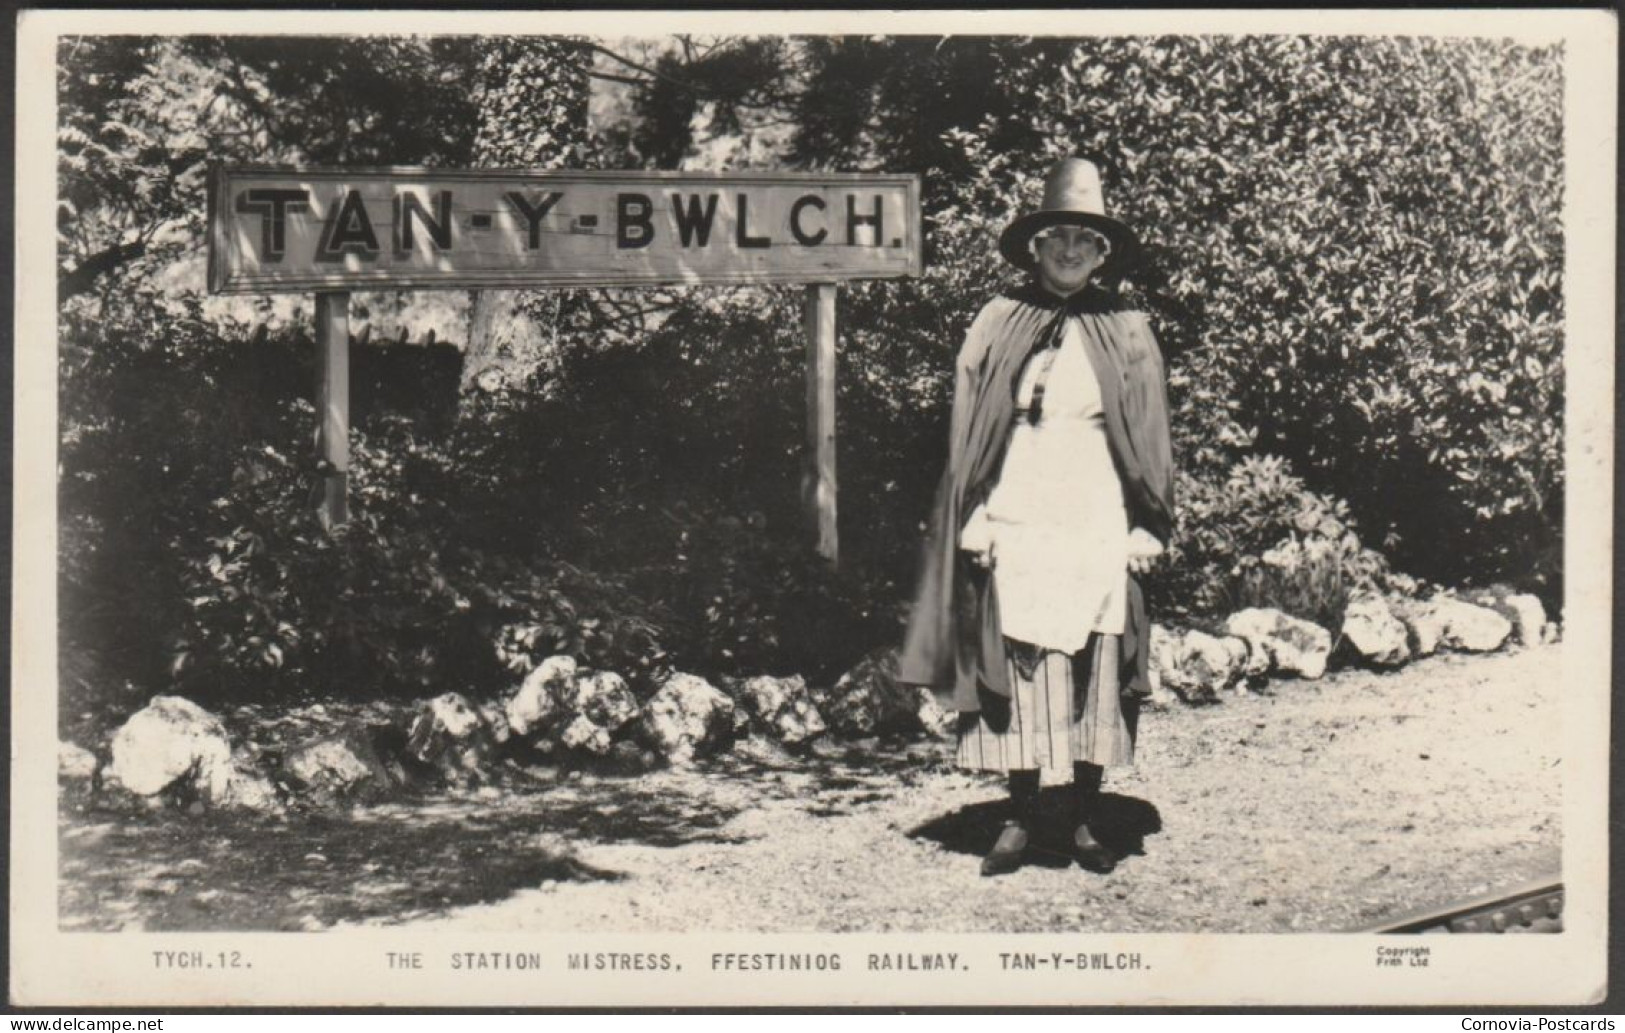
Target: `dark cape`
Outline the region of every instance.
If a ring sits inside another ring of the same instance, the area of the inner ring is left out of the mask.
[[[1079,317],[1086,351],[1098,379],[1110,452],[1120,480],[1131,527],[1143,528],[1167,545],[1173,528],[1173,469],[1163,359],[1143,312],[1124,310],[1114,295],[1095,287],[1063,300],[1032,284],[988,302],[972,324],[956,364],[948,461],[937,492],[921,564],[919,583],[900,661],[900,681],[931,686],[965,713],[980,710],[979,690],[1010,696],[994,578],[959,550],[957,541],[965,519],[990,493],[997,480],[1015,417],[1015,396],[1022,367],[1036,350],[1059,342],[1067,316]],[[1149,625],[1143,592],[1137,578],[1130,573],[1120,683],[1126,692],[1149,695]]]

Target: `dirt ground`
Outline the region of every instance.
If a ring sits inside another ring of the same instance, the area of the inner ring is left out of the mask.
[[[802,757],[754,741],[698,770],[626,777],[515,778],[503,786],[328,813],[266,818],[168,813],[127,816],[64,804],[60,916],[64,929],[306,929],[397,924],[425,930],[594,931],[1284,932],[1356,930],[1404,913],[1560,875],[1560,685],[1556,646],[1487,657],[1438,656],[1390,674],[1342,672],[1318,682],[1275,682],[1268,693],[1228,698],[1216,706],[1149,711],[1141,719],[1138,766],[1108,775],[1104,836],[1130,856],[1110,875],[1092,875],[1045,851],[1013,876],[982,880],[977,865],[1002,819],[1000,780],[953,769],[950,744],[833,743]],[[1044,793],[1051,818],[1043,832],[1057,852],[1070,834],[1060,788]]]

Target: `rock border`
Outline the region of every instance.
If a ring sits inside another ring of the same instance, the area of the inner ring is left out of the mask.
[[[117,794],[145,805],[266,811],[373,801],[420,786],[484,787],[507,767],[635,775],[664,766],[686,767],[755,739],[794,752],[824,739],[946,738],[957,721],[928,688],[899,682],[896,649],[879,649],[864,657],[832,685],[809,687],[801,675],[722,678],[717,685],[696,674],[672,672],[641,702],[616,672],[582,668],[572,656],[548,656],[503,698],[476,703],[454,690],[398,708],[393,722],[348,721],[275,751],[250,743],[234,746],[223,719],[184,697],[160,694],[125,721],[99,753],[71,743],[59,743],[59,784],[63,790]],[[1363,594],[1351,601],[1338,634],[1274,609],[1250,608],[1208,628],[1152,625],[1149,646],[1153,705],[1209,705],[1286,680],[1319,680],[1332,665],[1389,671],[1439,651],[1478,653],[1556,641],[1561,634],[1534,596],[1494,587],[1422,600]],[[320,704],[307,713],[327,717]]]

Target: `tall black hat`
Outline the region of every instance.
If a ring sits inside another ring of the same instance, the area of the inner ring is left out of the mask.
[[[1046,177],[1042,208],[1016,218],[1000,235],[1000,255],[1018,268],[1031,273],[1036,263],[1029,246],[1030,239],[1040,231],[1058,225],[1084,226],[1099,231],[1110,241],[1111,250],[1101,267],[1102,272],[1117,272],[1128,265],[1138,248],[1138,237],[1128,226],[1106,214],[1100,171],[1093,162],[1078,156],[1061,159]]]

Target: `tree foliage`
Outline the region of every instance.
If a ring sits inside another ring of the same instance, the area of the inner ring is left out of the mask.
[[[59,293],[66,298],[90,289],[99,278],[156,249],[160,252],[137,273],[151,278],[180,251],[197,246],[203,231],[207,161],[332,164],[455,164],[466,159],[476,113],[465,87],[481,45],[461,38],[365,37],[135,37],[83,36],[63,39],[58,59]]]
[[[745,37],[609,43],[564,39],[355,37],[298,40],[85,37],[64,41],[59,86],[63,642],[89,685],[213,686],[215,691],[492,689],[555,649],[648,679],[672,665],[710,672],[796,671],[828,678],[866,649],[895,639],[945,442],[951,359],[977,307],[1015,279],[993,246],[1008,220],[1038,203],[1044,171],[1061,154],[1086,153],[1104,164],[1109,207],[1143,234],[1147,258],[1124,285],[1151,316],[1169,360],[1181,513],[1172,562],[1152,586],[1161,612],[1197,619],[1270,593],[1300,596],[1299,611],[1330,621],[1349,586],[1403,582],[1402,571],[1448,582],[1508,579],[1558,597],[1562,517],[1562,69],[1558,51],[1475,39],[1238,37],[991,38]],[[196,285],[175,285],[174,261],[200,247],[205,161],[709,168],[770,164],[807,170],[883,170],[921,175],[927,267],[919,279],[844,284],[839,305],[842,570],[829,573],[809,557],[799,519],[804,350],[797,288],[571,290],[478,306],[460,364],[358,345],[353,527],[329,540],[309,520],[309,324],[267,329],[204,316]],[[492,390],[465,390],[496,357],[506,371]]]
[[[479,62],[475,90],[478,126],[472,148],[471,164],[491,168],[563,168],[582,161],[587,135],[586,51],[578,41],[511,36],[490,42]],[[561,292],[480,291],[473,298],[466,341],[462,385],[465,391],[482,387],[496,390],[523,381],[550,361]]]
[[[1179,465],[1205,484],[1224,485],[1234,464],[1250,455],[1282,456],[1317,489],[1345,499],[1370,540],[1385,545],[1400,566],[1443,580],[1514,577],[1555,597],[1562,518],[1561,68],[1556,51],[1485,40],[1258,37],[1166,37],[1075,40],[817,40],[808,45],[817,71],[802,98],[793,155],[810,166],[819,152],[856,166],[917,170],[924,174],[929,270],[925,280],[865,290],[844,321],[863,356],[873,327],[955,341],[941,326],[1006,278],[991,253],[996,234],[1016,212],[1037,204],[1042,174],[1062,154],[1088,154],[1105,165],[1111,208],[1143,233],[1149,255],[1131,281],[1170,353]]]
[[[1347,499],[1365,527],[1411,570],[1451,580],[1498,575],[1556,578],[1547,550],[1561,527],[1562,182],[1561,81],[1554,53],[1489,41],[1425,39],[1251,38],[1232,42],[1183,37],[1144,41],[1105,40],[1068,49],[1050,75],[1035,62],[1018,88],[1053,147],[1115,154],[1114,201],[1150,241],[1154,257],[1139,281],[1173,351],[1183,455],[1198,467],[1230,458],[1207,443],[1244,445],[1242,452],[1285,456],[1318,487]]]

